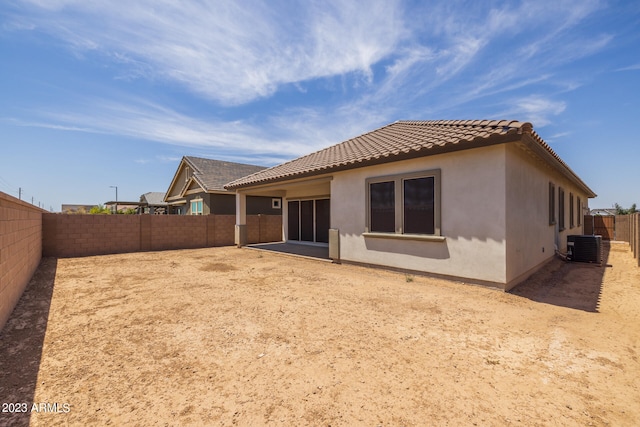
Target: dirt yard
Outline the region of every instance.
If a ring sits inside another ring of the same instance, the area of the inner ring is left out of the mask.
[[[627,244],[606,246],[607,267],[553,261],[546,269],[510,293],[449,281],[305,259],[248,249],[222,248],[44,260],[0,338],[0,402],[8,412],[0,413],[0,425],[201,425],[420,426],[424,425],[535,426],[638,426],[640,422],[640,268],[634,266]],[[15,413],[25,406],[28,413]]]

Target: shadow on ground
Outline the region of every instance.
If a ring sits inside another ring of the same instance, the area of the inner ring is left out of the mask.
[[[0,334],[0,404],[26,403],[27,412],[0,412],[0,425],[23,426],[28,426],[30,422],[30,411],[34,398],[46,330],[57,268],[57,258],[43,258],[38,268],[31,279],[18,303]],[[22,410],[25,406],[19,404],[18,409]]]
[[[604,273],[610,266],[606,265],[609,258],[610,243],[602,241],[602,265],[574,262],[566,262],[556,258],[541,269],[524,282],[513,289],[509,293],[527,298],[533,301],[565,307],[590,312],[597,312],[601,294]]]
[[[297,244],[286,242],[276,242],[274,243],[254,244],[246,246],[249,248],[281,253],[319,259],[329,260],[329,250],[327,246],[317,246],[313,245]]]

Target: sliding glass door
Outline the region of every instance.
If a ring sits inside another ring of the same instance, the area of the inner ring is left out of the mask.
[[[330,225],[330,199],[317,199],[315,200],[300,200],[288,201],[288,240],[295,241],[309,242],[328,243],[328,232]]]

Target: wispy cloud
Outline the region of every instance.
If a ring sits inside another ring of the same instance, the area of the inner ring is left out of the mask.
[[[275,163],[334,143],[396,119],[436,114],[441,118],[465,105],[475,119],[478,110],[496,117],[519,118],[543,126],[567,109],[566,101],[541,93],[540,85],[558,86],[557,72],[563,65],[606,48],[613,36],[602,33],[587,39],[573,31],[603,6],[596,0],[586,0],[577,4],[571,0],[509,1],[488,5],[454,1],[409,5],[401,1],[297,3],[279,1],[251,4],[232,1],[179,3],[154,0],[130,1],[126,8],[112,2],[88,2],[80,0],[29,0],[26,7],[15,12],[14,22],[63,40],[74,53],[100,58],[114,68],[114,79],[139,79],[175,83],[207,101],[238,106],[275,95],[282,86],[290,85],[309,102],[301,106],[286,104],[237,121],[198,116],[167,107],[160,102],[124,96],[80,102],[51,110],[33,108],[33,118],[21,121],[22,125],[119,135],[206,150],[214,150],[221,155],[257,156]],[[567,91],[579,85],[564,78],[561,83]]]
[[[518,93],[525,97],[539,93],[543,84],[551,91],[563,90],[568,91],[579,87],[580,83],[575,75],[558,77],[566,65],[604,50],[612,42],[613,36],[609,34],[598,34],[587,37],[575,30],[602,7],[601,1],[589,0],[578,5],[570,1],[531,1],[494,3],[493,8],[483,4],[474,5],[453,0],[429,5],[418,11],[414,11],[410,20],[411,42],[398,51],[393,62],[385,68],[385,77],[373,92],[362,97],[385,105],[388,110],[407,110],[409,106],[414,106],[416,115],[433,113],[441,115],[476,103],[481,99]],[[493,114],[500,114],[504,100],[493,99]],[[483,111],[487,111],[487,104],[483,104]]]
[[[556,139],[563,138],[572,134],[572,132],[559,132],[548,137],[547,140],[547,141],[551,142]]]
[[[348,73],[360,73],[369,83],[372,78],[371,66],[393,52],[404,35],[401,9],[395,1],[367,2],[366,6],[347,2],[325,2],[321,5],[283,2],[254,2],[219,1],[211,3],[191,2],[160,2],[156,0],[129,1],[126,6],[111,2],[59,1],[51,3],[31,0],[30,20],[32,25],[42,31],[64,40],[75,50],[99,53],[122,63],[133,64],[134,74],[177,81],[195,93],[226,104],[239,104],[270,95],[281,85]]]
[[[129,138],[154,141],[204,152],[217,157],[233,160],[261,159],[263,164],[275,164],[324,147],[360,133],[361,129],[379,124],[382,117],[365,109],[358,110],[347,104],[341,108],[322,110],[307,108],[292,108],[273,115],[267,120],[257,124],[247,120],[225,121],[202,117],[196,118],[166,107],[135,97],[114,99],[86,99],[77,101],[76,106],[62,111],[50,109],[30,110],[30,119],[8,118],[2,119],[18,126],[36,127],[54,130],[124,136]],[[137,159],[137,163],[145,163],[159,159]]]
[[[510,100],[509,105],[502,113],[507,117],[518,117],[520,120],[532,122],[537,128],[546,126],[551,123],[552,117],[561,114],[566,108],[566,103],[563,101],[557,101],[541,95],[532,95],[526,98]]]
[[[155,157],[147,158],[140,158],[135,160],[135,164],[136,163],[144,165],[154,163],[173,163],[177,162],[181,160],[181,157],[177,156],[153,156]]]
[[[631,71],[640,70],[640,62],[639,64],[635,64],[625,67],[620,68],[615,71],[621,72],[619,71]]]

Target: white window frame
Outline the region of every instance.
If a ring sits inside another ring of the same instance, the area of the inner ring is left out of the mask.
[[[441,241],[446,240],[442,234],[441,223],[441,169],[431,169],[407,173],[383,176],[372,177],[365,180],[366,208],[366,219],[365,230],[363,234],[366,237],[393,238],[398,239],[420,240]],[[404,188],[403,181],[412,179],[426,178],[429,177],[434,177],[434,234],[414,234],[404,233]],[[382,182],[394,182],[395,208],[395,230],[393,233],[389,232],[372,232],[370,228],[371,221],[370,192],[371,184],[380,183]]]
[[[197,199],[192,199],[191,202],[191,215],[203,215],[203,201],[202,197]],[[194,203],[196,207],[196,209],[194,209],[194,208]]]

